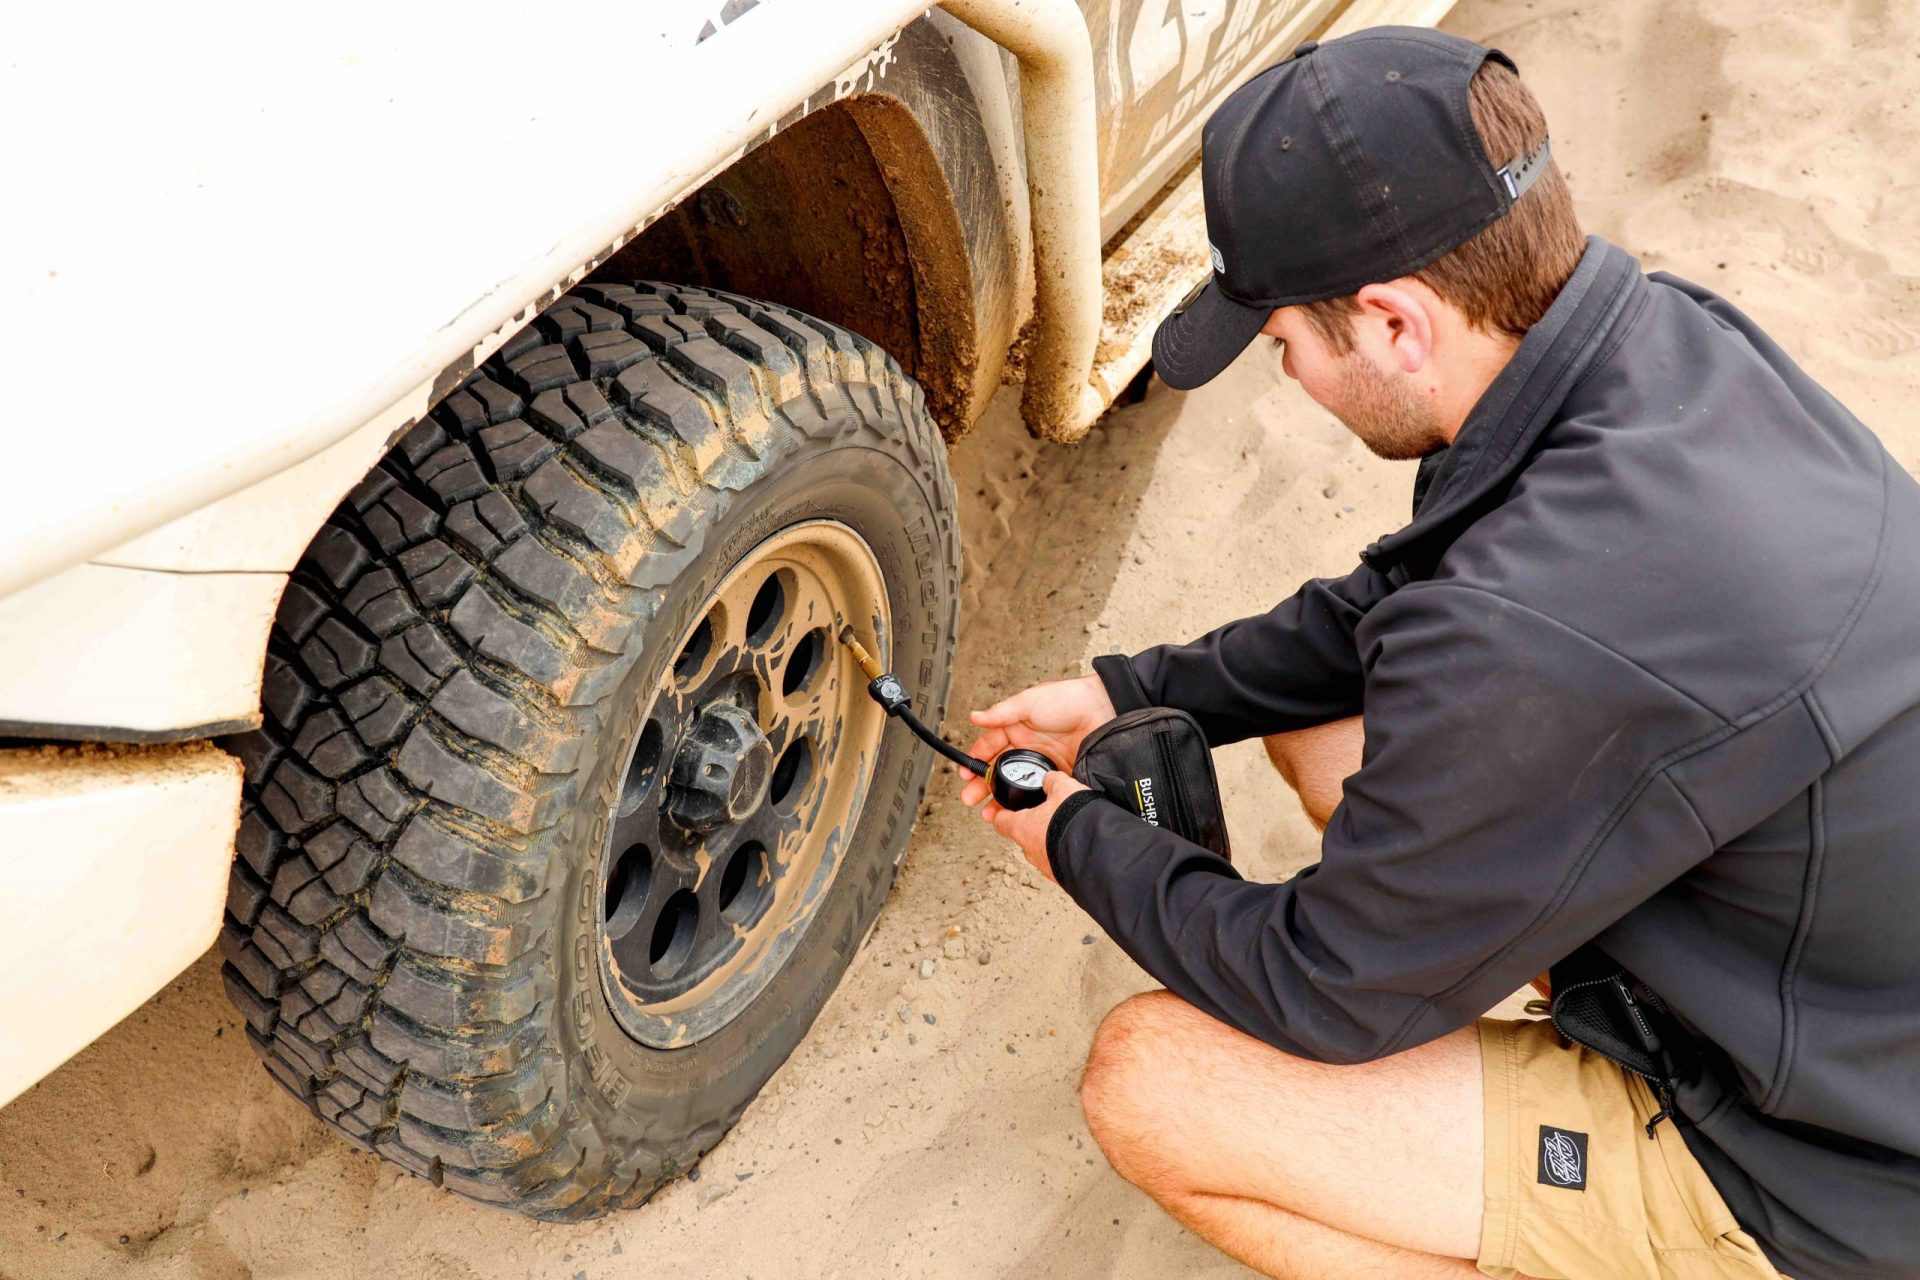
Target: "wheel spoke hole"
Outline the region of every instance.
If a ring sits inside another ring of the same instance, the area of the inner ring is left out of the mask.
[[[659,772],[663,749],[664,732],[658,722],[649,720],[641,732],[623,786],[618,812],[623,817],[637,811],[652,789]]]
[[[795,740],[781,755],[775,765],[768,792],[769,802],[781,809],[789,808],[805,790],[813,771],[813,753],[810,740],[804,737]]]
[[[684,682],[697,674],[703,667],[714,646],[716,630],[710,613],[694,630],[673,665],[673,671],[676,678]]]
[[[824,665],[823,658],[826,652],[826,633],[824,629],[816,629],[806,633],[788,657],[781,684],[783,695],[790,698],[810,685],[817,671]]]
[[[617,939],[626,935],[643,913],[651,887],[653,864],[652,852],[645,845],[636,845],[626,850],[615,863],[606,881],[603,910],[608,939]]]
[[[775,572],[767,578],[755,595],[748,611],[746,622],[746,641],[751,646],[761,645],[773,636],[780,626],[787,611],[789,594],[785,572]]]
[[[649,944],[648,957],[655,978],[670,978],[684,966],[691,953],[697,930],[699,907],[698,900],[691,890],[682,888],[667,899],[656,919]]]
[[[723,919],[740,926],[749,926],[759,918],[772,898],[772,885],[767,851],[761,843],[753,841],[744,843],[731,854],[725,867],[719,889],[719,907]]]

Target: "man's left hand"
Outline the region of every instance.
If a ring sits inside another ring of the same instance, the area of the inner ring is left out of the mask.
[[[977,811],[1001,835],[1019,845],[1028,862],[1050,881],[1054,879],[1047,854],[1046,839],[1048,826],[1055,812],[1066,796],[1088,789],[1066,772],[1055,770],[1044,776],[1043,787],[1047,798],[1040,806],[1020,811],[1007,810],[989,798]]]

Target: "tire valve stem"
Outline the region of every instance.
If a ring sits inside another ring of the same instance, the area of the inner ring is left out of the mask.
[[[870,681],[882,679],[885,674],[879,663],[859,642],[851,626],[843,626],[839,636],[840,641],[850,649],[856,661]]]
[[[869,679],[868,692],[890,718],[900,719],[914,735],[943,757],[987,781],[994,799],[1004,808],[1018,810],[1033,807],[1046,801],[1042,783],[1046,773],[1059,767],[1039,752],[1018,748],[1003,752],[990,764],[957,749],[915,716],[910,707],[910,696],[896,676],[884,670],[879,662],[861,645],[851,626],[843,626],[839,637]]]

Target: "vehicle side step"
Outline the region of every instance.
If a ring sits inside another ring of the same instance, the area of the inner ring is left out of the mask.
[[[1090,382],[1112,403],[1149,361],[1154,328],[1210,270],[1202,196],[1200,166],[1196,163],[1166,191],[1157,203],[1118,242],[1103,261],[1103,322]]]

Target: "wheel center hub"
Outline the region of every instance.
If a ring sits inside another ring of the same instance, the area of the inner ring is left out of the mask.
[[[670,774],[666,811],[674,822],[690,833],[703,834],[748,817],[766,798],[771,778],[772,752],[769,742],[751,714],[731,702],[716,702],[701,710],[677,751]]]

